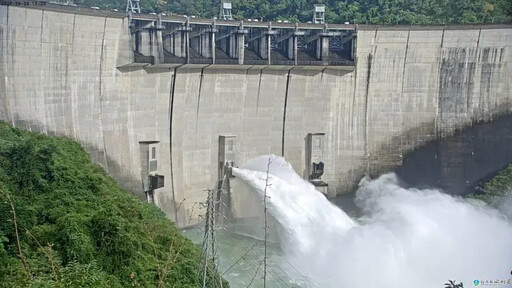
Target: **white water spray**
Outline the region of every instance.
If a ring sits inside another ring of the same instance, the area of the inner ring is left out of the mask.
[[[381,288],[428,288],[443,287],[448,279],[464,283],[464,287],[474,287],[473,280],[508,280],[512,277],[509,273],[512,268],[512,224],[499,212],[478,201],[468,201],[450,196],[435,190],[406,189],[399,186],[395,174],[387,174],[373,181],[362,181],[356,196],[356,204],[364,214],[356,223],[340,209],[332,204],[309,183],[300,178],[283,158],[272,155],[259,157],[250,161],[239,169],[234,169],[234,175],[251,186],[262,195],[265,188],[266,168],[270,157],[271,161],[269,185],[267,191],[269,210],[282,227],[280,238],[286,259],[315,282],[318,287]],[[512,287],[506,284],[497,287]]]

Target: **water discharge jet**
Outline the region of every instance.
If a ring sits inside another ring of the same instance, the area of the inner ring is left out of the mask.
[[[269,211],[280,224],[279,235],[285,259],[310,278],[319,287],[388,287],[392,288],[411,287],[427,288],[440,287],[450,278],[469,286],[476,279],[510,279],[509,273],[512,263],[512,225],[504,215],[481,202],[449,196],[436,190],[407,189],[400,187],[395,174],[387,174],[373,181],[363,180],[356,194],[356,203],[363,215],[354,221],[346,213],[331,203],[309,183],[296,174],[290,164],[280,157],[271,156],[269,185],[267,189]],[[233,169],[234,175],[248,184],[261,195],[265,187],[266,171],[269,156],[261,156],[248,162],[239,169]]]

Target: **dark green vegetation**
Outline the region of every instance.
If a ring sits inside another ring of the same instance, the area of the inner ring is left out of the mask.
[[[343,23],[347,21],[354,23],[379,24],[393,25],[398,24],[436,24],[459,23],[491,23],[510,22],[512,18],[512,0],[362,0],[358,1],[350,0],[341,1],[337,0],[232,0],[234,17],[238,19],[258,18],[266,21],[283,20],[298,21],[302,22],[311,21],[314,4],[321,3],[326,4],[326,19],[328,23]],[[140,0],[141,9],[145,12],[158,12],[165,11],[179,14],[194,15],[201,17],[211,18],[219,14],[220,0],[166,0]],[[76,0],[77,4],[82,6],[98,6],[104,8],[111,8],[126,9],[126,1],[120,0]]]
[[[491,204],[497,204],[505,197],[512,197],[512,163],[509,166],[501,171],[494,177],[488,182],[483,185],[481,189],[480,193],[474,193],[467,196],[473,198],[479,199]]]
[[[495,195],[508,194],[512,193],[512,163],[508,167],[501,171],[490,181],[486,184],[484,189],[485,193],[491,194]]]
[[[162,212],[152,205],[141,202],[119,187],[99,166],[92,163],[89,156],[76,142],[63,138],[51,137],[19,130],[0,121],[0,287],[198,287],[198,270],[200,253],[199,248],[183,237]]]

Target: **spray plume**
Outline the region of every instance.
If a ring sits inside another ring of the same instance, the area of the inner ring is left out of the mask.
[[[487,280],[507,280],[511,278],[509,272],[512,268],[512,225],[503,214],[478,201],[453,197],[436,190],[407,189],[400,186],[395,174],[386,174],[373,181],[362,180],[355,199],[356,204],[362,212],[362,216],[356,220],[351,219],[346,213],[331,203],[309,183],[303,180],[283,158],[272,155],[255,158],[238,169],[234,169],[234,175],[249,185],[262,196],[264,190],[268,160],[271,156],[269,184],[267,191],[269,211],[280,224],[279,235],[285,259],[310,278],[318,287],[383,288],[403,288],[407,287],[424,288],[444,287],[444,283],[451,279],[464,283],[466,287],[473,286],[474,279]],[[512,287],[506,284],[500,287]]]

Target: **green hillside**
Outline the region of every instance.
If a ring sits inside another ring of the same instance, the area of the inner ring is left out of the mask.
[[[400,24],[437,24],[460,23],[500,23],[512,21],[512,0],[358,0],[346,0],[342,1],[336,0],[232,0],[234,17],[238,19],[261,19],[267,21],[283,20],[307,22],[311,21],[314,4],[322,3],[326,5],[326,19],[328,23],[343,23],[347,21],[354,23],[379,24],[393,25]],[[141,0],[140,3],[143,13],[167,11],[166,12],[211,18],[219,15],[220,0]],[[104,9],[116,8],[122,10],[126,9],[126,1],[116,0],[75,0],[76,4],[87,7],[98,6]]]
[[[496,205],[503,201],[503,199],[512,197],[512,163],[509,166],[502,170],[495,176],[490,180],[482,185],[479,194],[475,193],[468,195],[468,197],[482,200],[488,203]]]
[[[46,136],[19,130],[0,122],[0,261],[0,287],[197,287],[200,250],[183,236],[158,208],[140,201],[122,189],[97,165],[92,163],[88,154],[76,142],[63,138]]]

